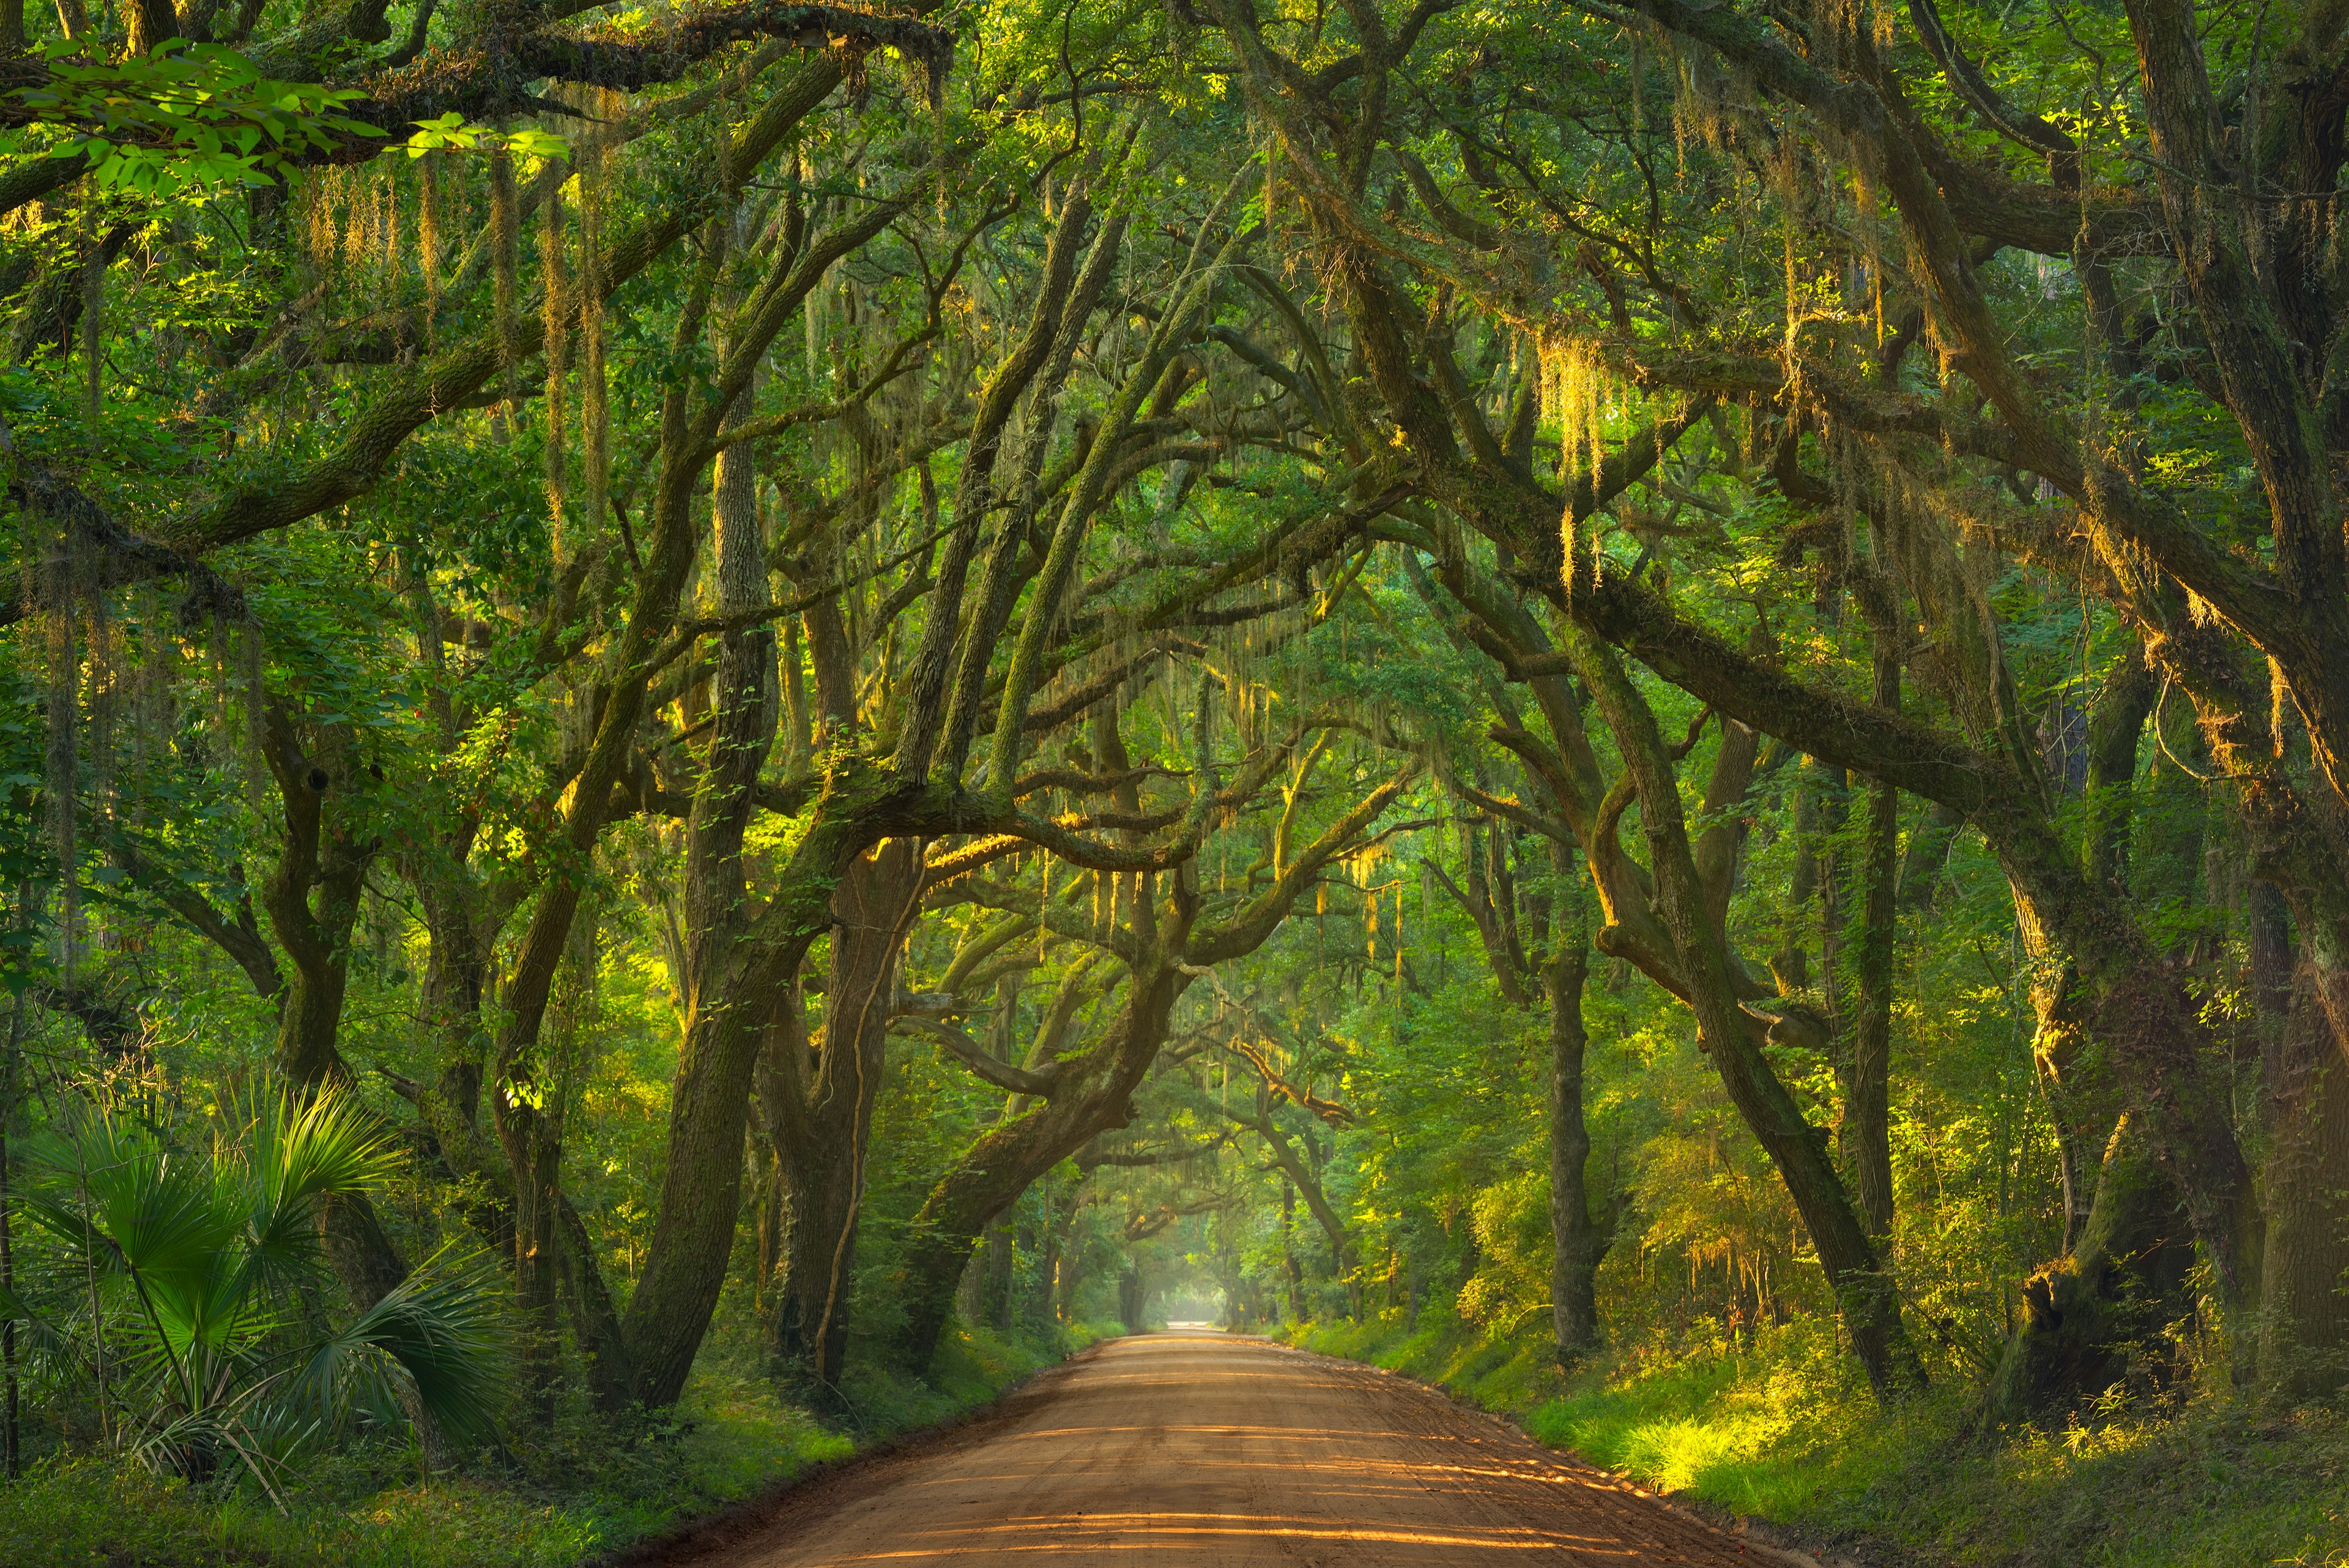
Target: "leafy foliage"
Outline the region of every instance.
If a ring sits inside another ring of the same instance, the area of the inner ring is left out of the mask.
[[[340,1329],[316,1337],[302,1334],[297,1305],[326,1276],[318,1240],[323,1205],[365,1199],[391,1172],[386,1137],[345,1095],[326,1094],[297,1106],[278,1096],[220,1108],[225,1121],[208,1157],[178,1150],[119,1112],[83,1111],[25,1148],[20,1158],[36,1178],[18,1201],[61,1249],[67,1277],[79,1272],[88,1293],[70,1319],[41,1318],[12,1297],[0,1309],[29,1327],[48,1354],[90,1385],[105,1415],[126,1422],[131,1447],[156,1469],[200,1481],[241,1467],[271,1490],[299,1451],[352,1410],[390,1408],[396,1394],[409,1394],[455,1436],[486,1434],[502,1350],[494,1294],[477,1270],[454,1258],[434,1258]]]

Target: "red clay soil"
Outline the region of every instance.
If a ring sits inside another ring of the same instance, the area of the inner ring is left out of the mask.
[[[1203,1333],[1167,1333],[1112,1342],[1023,1387],[989,1416],[939,1439],[841,1469],[630,1561],[704,1568],[815,1568],[863,1563],[969,1568],[1222,1568],[1287,1563],[1319,1568],[1472,1568],[1551,1563],[1621,1568],[1666,1563],[1723,1568],[1785,1559],[1711,1528],[1598,1471],[1568,1462],[1513,1428],[1403,1378],[1257,1340]]]

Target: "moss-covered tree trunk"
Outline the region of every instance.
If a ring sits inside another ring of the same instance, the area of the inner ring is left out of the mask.
[[[1864,1223],[1879,1242],[1892,1235],[1895,1207],[1889,1131],[1892,1031],[1899,908],[1898,888],[1899,864],[1898,791],[1889,781],[1867,780],[1857,865],[1858,898],[1850,943],[1854,978],[1850,1060],[1839,1141],[1851,1175],[1855,1201]],[[1875,661],[1875,699],[1879,707],[1897,711],[1901,696],[1899,659],[1880,652]]]
[[[1282,1186],[1280,1229],[1283,1272],[1289,1321],[1301,1324],[1308,1317],[1303,1271],[1295,1249],[1294,1228],[1295,1187],[1285,1179]]]
[[[2263,1376],[2296,1397],[2329,1396],[2349,1381],[2349,1073],[2319,1002],[2304,991],[2269,1055],[2267,1079],[2271,1147],[2261,1176],[2267,1210],[2261,1324],[2261,1358]]]
[[[1551,1226],[1554,1247],[1551,1272],[1552,1321],[1559,1362],[1573,1363],[1599,1345],[1601,1335],[1596,1300],[1596,1275],[1614,1227],[1591,1214],[1586,1170],[1592,1147],[1584,1114],[1584,1060],[1588,1039],[1582,1014],[1582,997],[1588,971],[1588,948],[1578,922],[1558,920],[1555,949],[1542,973],[1549,1008],[1550,1075],[1548,1104]]]
[[[776,1162],[775,1177],[781,1213],[778,1273],[766,1322],[770,1361],[776,1376],[827,1400],[836,1398],[850,1322],[849,1301],[869,1138],[903,944],[919,904],[923,861],[919,840],[892,839],[849,867],[833,896],[834,924],[822,1033],[811,1042],[799,1020],[797,988],[775,1010],[757,1079]]]
[[[1879,1395],[1889,1396],[1922,1386],[1923,1371],[1903,1326],[1899,1302],[1873,1241],[1827,1154],[1826,1130],[1809,1124],[1764,1054],[1762,1029],[1739,1004],[1731,964],[1692,853],[1676,774],[1652,713],[1610,649],[1578,633],[1573,654],[1624,754],[1625,767],[1636,784],[1655,882],[1657,911],[1670,935],[1676,967],[1698,1022],[1701,1049],[1708,1054],[1731,1101],[1776,1169],[1800,1215],[1838,1303],[1856,1353]]]
[[[2107,1142],[2082,1233],[2065,1256],[2034,1272],[2023,1285],[2023,1314],[1992,1380],[1987,1405],[1995,1419],[2012,1420],[2075,1404],[2105,1392],[2127,1373],[2133,1357],[2151,1354],[2157,1335],[2181,1311],[2181,1290],[2194,1259],[2193,1235],[2176,1187],[2162,1168],[2150,1140],[2133,1118],[2123,1117]]]
[[[891,1286],[904,1315],[895,1341],[897,1356],[909,1367],[927,1367],[952,1314],[957,1289],[981,1234],[1035,1181],[1104,1131],[1128,1124],[1133,1115],[1130,1098],[1164,1041],[1174,1005],[1193,980],[1175,965],[1188,915],[1163,911],[1155,941],[1135,969],[1111,1047],[1085,1077],[1025,1114],[986,1133],[941,1177],[913,1221],[906,1255]]]

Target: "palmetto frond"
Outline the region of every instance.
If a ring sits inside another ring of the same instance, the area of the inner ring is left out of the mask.
[[[479,1252],[460,1256],[445,1248],[347,1327],[317,1348],[299,1382],[308,1400],[320,1407],[387,1403],[396,1379],[411,1386],[424,1407],[455,1438],[472,1438],[488,1432],[504,1358],[503,1314],[493,1274]]]
[[[15,1292],[0,1286],[0,1322],[13,1322],[18,1328],[20,1352],[28,1353],[32,1366],[44,1368],[62,1368],[71,1366],[76,1354],[70,1334],[45,1316],[33,1311]]]
[[[26,1197],[26,1210],[85,1264],[128,1283],[150,1335],[138,1351],[153,1354],[184,1408],[201,1404],[195,1364],[229,1346],[238,1334],[245,1293],[237,1282],[239,1215],[198,1160],[168,1147],[148,1132],[102,1111],[68,1119],[63,1133],[33,1141],[25,1159],[42,1180]]]
[[[320,1199],[365,1192],[388,1179],[395,1166],[395,1150],[385,1134],[346,1094],[327,1092],[301,1104],[277,1095],[254,1100],[243,1107],[243,1156],[233,1167],[223,1163],[221,1174],[243,1209],[247,1240],[245,1261],[256,1284],[272,1287],[299,1283],[315,1272],[317,1260],[316,1214]]]
[[[114,1389],[144,1388],[146,1407],[135,1414],[136,1449],[151,1466],[198,1480],[226,1472],[248,1473],[274,1498],[284,1466],[356,1402],[386,1408],[408,1390],[450,1432],[467,1438],[488,1430],[502,1350],[497,1287],[477,1261],[442,1253],[324,1344],[295,1348],[286,1343],[279,1308],[290,1293],[323,1277],[317,1227],[323,1200],[364,1193],[391,1172],[394,1153],[383,1134],[342,1094],[333,1091],[304,1103],[272,1095],[239,1106],[208,1159],[172,1147],[140,1127],[100,1110],[70,1115],[24,1156],[36,1179],[20,1199],[26,1212],[63,1244],[77,1268],[92,1271],[107,1318],[127,1310],[135,1327],[110,1343]],[[46,1324],[13,1296],[0,1298],[0,1315],[26,1322],[72,1361],[76,1334]]]
[[[102,1111],[66,1116],[61,1131],[29,1140],[21,1157],[38,1182],[23,1199],[29,1216],[50,1231],[81,1260],[108,1272],[133,1272],[152,1283],[188,1291],[199,1287],[234,1237],[235,1216],[217,1201],[211,1179],[199,1163],[165,1147],[150,1133]]]

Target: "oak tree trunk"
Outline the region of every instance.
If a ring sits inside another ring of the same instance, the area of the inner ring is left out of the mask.
[[[1921,1386],[1925,1376],[1902,1324],[1899,1299],[1870,1237],[1826,1153],[1826,1129],[1810,1125],[1763,1053],[1760,1028],[1737,1002],[1730,966],[1692,856],[1677,778],[1651,711],[1631,684],[1613,652],[1577,633],[1577,657],[1637,784],[1657,894],[1657,911],[1668,930],[1700,1031],[1700,1049],[1708,1053],[1732,1103],[1776,1169],[1801,1217],[1839,1307],[1854,1348],[1879,1397],[1894,1396]]]
[[[1852,1023],[1852,1049],[1840,1140],[1853,1179],[1855,1202],[1870,1233],[1880,1241],[1892,1235],[1894,1198],[1889,1137],[1889,1090],[1899,862],[1898,791],[1883,780],[1869,780],[1866,785],[1864,835],[1860,849],[1860,901],[1852,946],[1857,1003]],[[1898,659],[1878,656],[1876,668],[1876,696],[1878,706],[1897,709],[1900,691]]]
[[[1130,1098],[1165,1038],[1174,1004],[1193,980],[1173,962],[1187,929],[1187,913],[1161,916],[1160,928],[1130,981],[1127,1001],[1116,1025],[1115,1047],[1085,1081],[1064,1088],[1045,1103],[985,1134],[938,1181],[913,1222],[906,1255],[891,1287],[905,1314],[895,1339],[898,1357],[910,1367],[929,1366],[953,1309],[956,1291],[979,1236],[1029,1186],[1103,1131],[1130,1123],[1133,1113]]]
[[[2106,1145],[2094,1199],[2078,1241],[2067,1256],[2038,1271],[2023,1285],[2023,1315],[1993,1378],[1988,1405],[1994,1418],[2012,1420],[2073,1405],[2105,1392],[2129,1372],[2133,1361],[2158,1359],[2159,1333],[2182,1312],[2182,1288],[2194,1259],[2193,1237],[2175,1185],[2163,1170],[2149,1140],[2131,1117],[2122,1117]]]
[[[2268,1218],[2262,1273],[2261,1360],[2263,1376],[2297,1397],[2325,1397],[2349,1383],[2349,1297],[2342,1288],[2349,1271],[2349,1073],[2317,999],[2304,992],[2292,1009],[2268,1065],[2271,1147],[2262,1175]]]
[[[774,1376],[827,1399],[836,1397],[850,1324],[849,1301],[870,1126],[878,1088],[903,941],[919,904],[922,857],[918,840],[894,839],[849,867],[833,896],[834,925],[823,1034],[812,1046],[796,1023],[800,1003],[795,992],[781,1004],[762,1060],[758,1087],[773,1142],[781,1222],[781,1272],[767,1320],[769,1352]]]
[[[1601,1339],[1595,1290],[1598,1269],[1614,1228],[1593,1218],[1586,1177],[1591,1145],[1584,1116],[1583,1082],[1587,1035],[1580,1010],[1589,952],[1579,929],[1561,919],[1557,950],[1543,971],[1550,1012],[1550,1217],[1554,1246],[1551,1282],[1552,1314],[1557,1352],[1560,1364],[1571,1364],[1598,1346]]]

